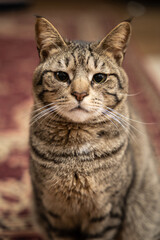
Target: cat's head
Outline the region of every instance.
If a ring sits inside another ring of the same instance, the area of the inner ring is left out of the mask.
[[[120,107],[126,100],[126,95],[128,91],[128,82],[126,74],[121,66],[131,34],[131,24],[126,21],[122,22],[111,31],[102,41],[89,43],[81,41],[70,41],[64,40],[57,30],[53,26],[51,23],[44,18],[38,16],[36,24],[36,35],[37,47],[40,58],[40,63],[35,72],[34,79],[34,91],[35,103],[39,102],[52,110],[53,114],[60,116],[68,121],[79,122],[87,122],[97,119],[97,121],[103,121],[106,117],[106,113],[111,109]]]

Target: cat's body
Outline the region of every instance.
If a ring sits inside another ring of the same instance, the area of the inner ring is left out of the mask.
[[[113,239],[134,240],[160,240],[160,195],[159,178],[156,169],[153,154],[143,126],[138,123],[139,119],[127,102],[128,83],[126,74],[120,66],[129,36],[130,26],[129,22],[124,22],[114,29],[107,39],[110,44],[105,55],[106,39],[97,44],[70,42],[65,42],[48,21],[42,18],[38,18],[36,28],[38,47],[40,51],[41,63],[35,71],[34,80],[34,97],[35,103],[32,113],[32,120],[30,132],[30,148],[31,158],[30,167],[33,186],[35,215],[47,240],[78,239],[98,239],[109,240]],[[134,136],[130,134],[136,127],[145,134],[140,134],[135,131]],[[118,52],[115,47],[118,38],[116,34],[119,34]],[[128,118],[134,119],[131,126]],[[120,49],[120,42],[124,44]]]

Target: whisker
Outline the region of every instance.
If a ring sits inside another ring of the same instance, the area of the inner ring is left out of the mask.
[[[31,126],[37,121],[49,113],[50,113],[51,110],[55,110],[56,108],[57,107],[53,106],[49,108],[44,110],[41,112],[37,114],[32,118],[30,122],[30,126]]]
[[[62,115],[62,113],[65,108],[65,106],[63,105],[58,105],[57,109],[56,110],[56,115],[54,116],[61,115]]]
[[[124,121],[122,122],[126,124],[139,133],[140,133],[145,136],[145,134],[139,130],[134,126],[130,123],[124,119],[123,120],[120,116],[116,116],[119,114],[111,112],[110,113],[114,115],[112,116],[114,116],[121,120],[122,121]],[[108,107],[108,109],[111,109],[111,108]],[[112,110],[110,110],[110,111],[111,111]],[[123,115],[123,117],[124,117],[124,116]],[[129,121],[129,118],[128,119]]]
[[[118,126],[107,116],[109,115],[104,112],[101,113],[115,126],[118,131],[119,131]],[[116,119],[112,117],[112,119],[116,121]],[[108,112],[109,112],[109,111],[108,110]]]
[[[50,103],[42,107],[32,111],[32,113],[35,112],[40,111],[40,110],[52,105],[54,105],[54,103]]]
[[[55,105],[54,103],[49,103],[51,104],[45,105],[45,106],[38,109],[34,111],[31,112],[33,113],[39,111],[43,109],[44,109],[44,110],[32,117],[32,119],[36,118],[38,115],[42,113],[47,111],[49,108],[45,109],[44,108],[45,108],[52,105],[52,106],[56,106]]]
[[[156,124],[158,123],[151,122],[151,123],[139,121],[134,119],[129,118],[119,113],[115,110],[109,107],[107,107],[110,111],[114,112],[118,115],[130,121],[131,121],[142,124],[149,125]]]
[[[30,110],[30,112],[24,115],[24,118],[26,118],[30,117],[31,114],[39,111],[51,105],[54,105],[54,103],[49,103],[51,104],[48,104],[35,110]],[[33,107],[37,106],[38,105],[43,104],[41,103],[37,103],[39,104],[34,104]]]
[[[111,114],[112,118],[114,118],[126,131],[125,125],[122,125],[125,123],[123,123],[118,119],[116,115],[112,115],[112,113],[111,112],[107,110],[106,109],[104,113],[107,111],[107,113]]]
[[[125,93],[119,93],[120,95],[129,96],[129,97],[132,96],[136,96],[142,93],[142,91],[140,91],[136,93],[131,94],[133,93],[129,94]]]
[[[39,125],[43,123],[44,120],[48,117],[50,117],[54,112],[55,114],[55,109],[57,112],[58,107],[56,105],[56,108],[52,109],[50,107],[49,113],[48,111],[48,116],[46,113],[46,116],[42,119],[41,120],[39,123]],[[55,116],[57,115],[56,113]]]
[[[36,114],[31,118],[30,122],[37,118],[39,116],[44,114],[42,113],[46,113],[49,109],[47,109],[49,108],[45,109],[42,111]]]
[[[32,126],[32,125],[43,117],[47,115],[50,111],[48,109],[46,112],[42,114],[42,112],[37,118],[36,116],[35,120],[30,122],[30,126]]]
[[[133,130],[134,129],[129,128],[129,129],[128,133],[126,130],[126,126],[128,129],[129,125],[129,124],[126,123],[128,122],[122,121],[124,120],[119,118],[119,121],[116,119],[118,118],[114,116],[114,118],[119,122],[120,120],[121,124],[125,127],[124,128],[127,133],[129,137],[130,136],[133,140],[134,142],[136,139],[135,140],[136,136]],[[124,124],[122,124],[122,123],[123,123]]]
[[[120,118],[114,114],[113,113],[112,115],[110,111],[106,110],[104,111],[107,111],[110,115],[111,114],[112,117],[112,118],[120,124],[128,135],[129,136],[130,134],[131,139],[132,137],[135,142],[135,133],[134,132],[130,127],[129,131],[127,131],[128,127],[129,127],[129,123]],[[127,129],[126,128],[127,126]]]

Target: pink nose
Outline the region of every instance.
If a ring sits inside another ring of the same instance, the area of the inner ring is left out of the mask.
[[[74,96],[76,96],[74,97],[78,100],[76,101],[81,101],[85,98],[84,97],[88,96],[88,93],[86,92],[79,93],[75,91],[72,93],[70,93]]]

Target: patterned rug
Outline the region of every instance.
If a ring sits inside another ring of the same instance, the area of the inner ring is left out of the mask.
[[[31,190],[30,179],[28,169],[28,124],[30,111],[32,103],[32,92],[31,88],[32,82],[32,75],[35,68],[38,63],[38,58],[35,45],[33,31],[33,26],[34,22],[29,20],[26,25],[30,27],[23,30],[22,25],[26,23],[26,19],[22,16],[16,19],[17,28],[8,33],[9,37],[4,34],[0,39],[0,51],[1,55],[0,64],[0,240],[41,240],[34,228],[31,211]],[[152,76],[148,74],[143,63],[143,57],[137,54],[137,49],[131,44],[127,53],[124,66],[129,76],[130,82],[130,96],[131,100],[141,115],[144,122],[151,122],[156,124],[146,125],[155,151],[160,160],[160,123],[160,94],[154,80],[154,72]],[[79,17],[77,21],[73,21],[72,17],[64,17],[63,22],[60,19],[56,20],[58,29],[60,28],[62,33],[64,33],[71,38],[96,39],[100,36],[104,36],[114,25],[114,21],[108,22],[107,18],[99,17],[98,21],[94,20],[94,16],[90,15],[90,23],[86,21],[88,16],[83,13],[83,19]],[[85,30],[81,28],[85,24]],[[53,23],[52,18],[49,18]]]

